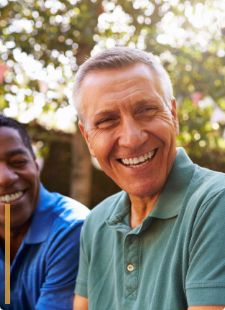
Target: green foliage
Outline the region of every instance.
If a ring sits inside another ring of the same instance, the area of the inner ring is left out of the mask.
[[[93,33],[97,25],[98,16],[101,9],[101,1],[94,1],[96,2],[82,0],[82,1],[57,0],[53,1],[36,0],[32,1],[27,0],[21,1],[15,1],[9,0],[5,6],[1,8],[0,35],[4,43],[12,42],[14,47],[20,48],[24,52],[28,54],[32,54],[34,58],[39,60],[45,65],[52,63],[57,66],[61,64],[60,59],[56,58],[52,52],[56,50],[60,53],[64,53],[70,49],[74,49],[74,54],[79,47],[85,45],[89,46],[89,52],[93,47],[94,43],[93,38]],[[8,58],[13,58],[13,52],[14,48],[7,50]],[[20,24],[23,20],[24,25]]]
[[[195,0],[190,1],[108,0],[5,0],[0,3],[0,48],[1,56],[0,65],[6,63],[8,70],[4,75],[4,83],[2,82],[0,69],[0,111],[4,111],[9,106],[18,112],[17,116],[27,110],[39,110],[34,117],[40,120],[45,115],[51,115],[59,109],[67,106],[69,102],[68,86],[72,83],[77,67],[94,50],[115,45],[123,45],[136,46],[157,54],[168,71],[173,82],[175,95],[178,102],[180,125],[180,133],[178,137],[178,144],[184,146],[192,157],[200,161],[203,157],[206,162],[216,162],[219,168],[224,164],[223,157],[220,153],[225,151],[224,135],[225,87],[225,51],[224,28],[220,29],[219,18],[224,16],[225,7],[220,0],[205,1]],[[220,111],[221,119],[217,117],[216,121],[212,121],[216,108]],[[207,20],[208,24],[203,22]]]
[[[191,154],[196,157],[200,158],[202,153],[207,151],[214,151],[221,147],[225,150],[225,142],[221,136],[220,127],[218,126],[214,126],[211,121],[211,117],[213,110],[213,106],[200,107],[192,102],[190,99],[185,99],[182,103],[182,108],[178,108],[178,116],[180,123],[180,134],[178,137],[178,144],[188,149]]]

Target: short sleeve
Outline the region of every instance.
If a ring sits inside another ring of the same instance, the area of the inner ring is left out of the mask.
[[[186,294],[189,307],[190,305],[225,305],[225,190],[223,190],[201,206],[197,216],[193,227],[193,231],[189,249],[190,256],[189,257],[189,265],[186,280]]]
[[[78,295],[89,298],[88,297],[88,291],[87,287],[88,279],[88,273],[89,269],[88,258],[87,252],[85,248],[86,247],[88,242],[87,238],[86,229],[87,222],[86,222],[83,227],[81,232],[80,251],[79,269],[77,278],[76,282],[75,293]]]
[[[80,221],[75,224],[66,224],[70,227],[63,227],[55,234],[54,239],[51,240],[49,247],[48,254],[46,258],[46,274],[45,281],[42,286],[40,296],[35,309],[38,310],[68,310],[72,309],[75,282],[78,270],[79,254],[80,232],[83,221]]]

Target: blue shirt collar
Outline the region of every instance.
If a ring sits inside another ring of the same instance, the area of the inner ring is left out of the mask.
[[[53,205],[55,200],[53,195],[51,195],[51,193],[46,190],[42,184],[40,184],[39,197],[38,201],[37,206],[33,215],[32,221],[30,226],[24,239],[24,243],[29,244],[33,244],[40,243],[46,240],[47,237],[51,228],[52,223],[54,219],[52,213],[50,210]]]

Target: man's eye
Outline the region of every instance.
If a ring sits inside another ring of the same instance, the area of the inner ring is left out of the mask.
[[[12,165],[16,167],[20,167],[23,166],[27,164],[27,160],[23,159],[24,160],[15,160],[11,162],[11,166]]]
[[[100,119],[97,123],[96,121],[96,126],[101,129],[107,128],[112,126],[117,123],[118,120],[115,118],[106,118],[101,120]]]
[[[158,111],[158,108],[154,106],[150,105],[152,106],[146,106],[140,107],[137,111],[136,110],[137,114],[153,115]]]

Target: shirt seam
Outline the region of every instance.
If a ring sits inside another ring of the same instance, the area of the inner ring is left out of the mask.
[[[225,282],[211,282],[205,283],[195,282],[197,283],[193,283],[186,286],[186,289],[202,288],[208,288],[221,287],[225,287]]]

